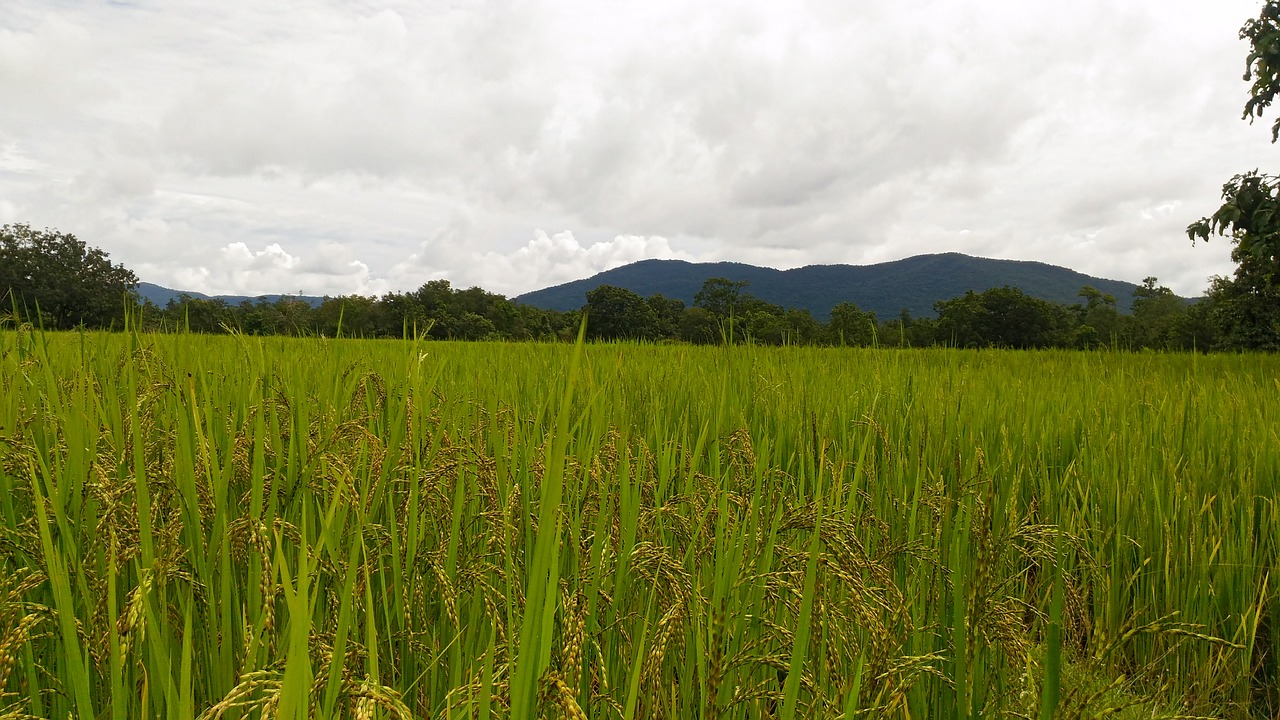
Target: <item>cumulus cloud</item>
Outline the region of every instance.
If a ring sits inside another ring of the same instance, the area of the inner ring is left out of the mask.
[[[350,294],[378,294],[372,284],[369,267],[361,261],[350,259],[338,248],[320,248],[305,256],[294,256],[277,242],[255,250],[242,242],[232,242],[219,249],[212,262],[192,265],[179,270],[176,277],[184,287],[211,288],[209,292],[221,294],[240,294],[253,296],[261,294],[310,294],[316,292],[329,295]]]
[[[1231,271],[1226,242],[1192,247],[1182,233],[1187,223],[1212,210],[1220,185],[1234,173],[1259,166],[1267,131],[1238,121],[1246,89],[1238,80],[1244,52],[1235,30],[1258,10],[1253,0],[1048,4],[946,0],[684,3],[668,0],[620,5],[571,0],[408,2],[139,0],[128,4],[8,0],[0,15],[0,217],[71,230],[155,281],[211,292],[383,293],[439,277],[513,294],[646,257],[729,259],[780,265],[888,260],[922,252],[953,251],[1054,263],[1132,281],[1154,273],[1182,294],[1202,292],[1207,275]]]
[[[238,266],[241,271],[250,270],[256,271],[276,269],[286,270],[298,264],[298,260],[282,249],[279,244],[273,243],[261,251],[253,252],[243,242],[236,242],[228,245],[222,249],[222,255],[229,265]]]
[[[480,267],[484,268],[484,276],[494,278],[500,285],[518,291],[526,291],[571,281],[643,259],[694,259],[691,255],[674,251],[666,238],[655,236],[620,235],[611,240],[594,242],[585,246],[568,230],[551,235],[538,228],[533,239],[513,253],[503,254],[491,251],[478,257]]]
[[[619,235],[610,240],[602,240],[584,244],[569,230],[549,234],[540,228],[534,231],[533,238],[524,245],[507,252],[464,247],[451,242],[454,230],[444,229],[403,262],[393,268],[391,275],[406,289],[412,289],[429,280],[448,279],[457,287],[481,286],[488,290],[511,296],[585,277],[643,259],[673,259],[696,260],[695,255],[673,249],[668,239],[658,236]]]

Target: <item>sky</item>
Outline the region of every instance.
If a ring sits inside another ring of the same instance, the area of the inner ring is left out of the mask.
[[[1081,0],[1069,3],[1016,0],[644,0],[5,0],[0,5],[0,224],[23,223],[74,234],[152,283],[209,293],[344,295],[411,291],[437,278],[512,296],[647,258],[743,262],[780,268],[833,263],[869,264],[940,251],[1053,263],[1101,277],[1139,282],[1152,275],[1181,295],[1200,295],[1212,275],[1232,273],[1228,239],[1191,245],[1184,228],[1217,208],[1222,186],[1236,173],[1280,166],[1280,147],[1270,144],[1270,116],[1251,125],[1241,117],[1249,86],[1242,78],[1247,47],[1237,31],[1261,6],[1258,0]]]

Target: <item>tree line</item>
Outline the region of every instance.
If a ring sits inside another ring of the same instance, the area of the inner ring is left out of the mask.
[[[806,310],[780,307],[749,294],[747,282],[716,278],[707,280],[689,308],[681,301],[656,294],[646,298],[619,286],[600,286],[586,294],[587,335],[598,340],[680,341],[697,344],[746,343],[769,345],[803,345],[925,347],[929,346],[1030,348],[1107,348],[1183,350],[1229,348],[1231,340],[1220,333],[1215,313],[1219,306],[1211,299],[1189,304],[1151,276],[1134,291],[1131,314],[1120,313],[1116,298],[1087,285],[1080,290],[1081,303],[1066,305],[1036,298],[1015,287],[994,288],[935,303],[936,318],[914,318],[905,310],[896,317],[883,319],[848,302],[837,304],[823,323]]]
[[[936,317],[913,317],[905,310],[894,318],[881,318],[848,302],[835,305],[826,321],[814,317],[808,310],[778,306],[750,294],[748,282],[715,277],[706,281],[691,305],[659,294],[646,297],[624,288],[602,285],[587,293],[582,308],[567,312],[536,308],[478,288],[458,289],[445,280],[430,281],[413,292],[327,297],[316,306],[296,297],[231,302],[183,295],[161,307],[136,296],[137,276],[70,234],[8,224],[0,229],[0,305],[15,322],[30,322],[50,329],[123,328],[127,315],[138,328],[151,331],[380,338],[424,337],[443,340],[573,340],[585,314],[589,339],[725,344],[927,347],[931,346],[1031,348],[1224,349],[1276,349],[1280,315],[1270,303],[1246,303],[1234,284],[1218,279],[1206,298],[1189,304],[1150,277],[1134,291],[1131,313],[1120,313],[1115,297],[1085,285],[1078,304],[1060,304],[1033,297],[1014,287],[994,288],[935,303]]]
[[[145,302],[139,306],[138,320],[144,329],[182,332],[377,338],[424,337],[437,340],[572,340],[577,336],[581,312],[567,313],[546,310],[521,304],[477,287],[457,290],[446,280],[432,280],[413,292],[388,293],[378,297],[351,295],[324,298],[317,306],[295,297],[284,296],[274,300],[246,300],[234,305],[220,299],[197,298],[185,295],[161,307]]]

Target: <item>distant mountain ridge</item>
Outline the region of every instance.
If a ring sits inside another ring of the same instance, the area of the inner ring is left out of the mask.
[[[916,317],[933,317],[933,303],[957,297],[970,290],[979,291],[1010,285],[1038,298],[1064,304],[1080,303],[1079,291],[1085,284],[1116,297],[1118,309],[1128,313],[1136,283],[1089,276],[1070,269],[1041,262],[980,258],[952,252],[924,255],[872,265],[812,265],[786,271],[734,262],[695,263],[679,260],[642,260],[579,280],[520,295],[514,300],[540,308],[565,311],[580,308],[586,303],[585,294],[601,285],[621,286],[645,297],[657,293],[691,304],[707,278],[722,277],[734,281],[747,281],[746,293],[782,307],[808,309],[817,319],[825,321],[836,304],[853,301],[860,309],[874,311],[881,320],[896,317],[904,308]]]
[[[285,297],[300,300],[307,303],[312,307],[317,307],[323,302],[323,298],[316,296],[272,294],[257,296],[229,295],[217,295],[211,296],[203,293],[192,291],[179,291],[148,282],[139,282],[137,292],[142,299],[147,300],[160,307],[165,307],[170,300],[178,301],[182,295],[201,300],[221,300],[232,306],[238,305],[245,300],[255,302],[262,300],[273,303]]]

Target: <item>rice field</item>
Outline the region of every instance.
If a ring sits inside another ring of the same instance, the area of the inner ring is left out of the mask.
[[[1174,717],[1271,718],[1280,716],[1280,608],[1273,571],[1280,542],[1280,357],[1108,353],[457,343],[7,331],[0,345],[0,718],[785,718]]]

